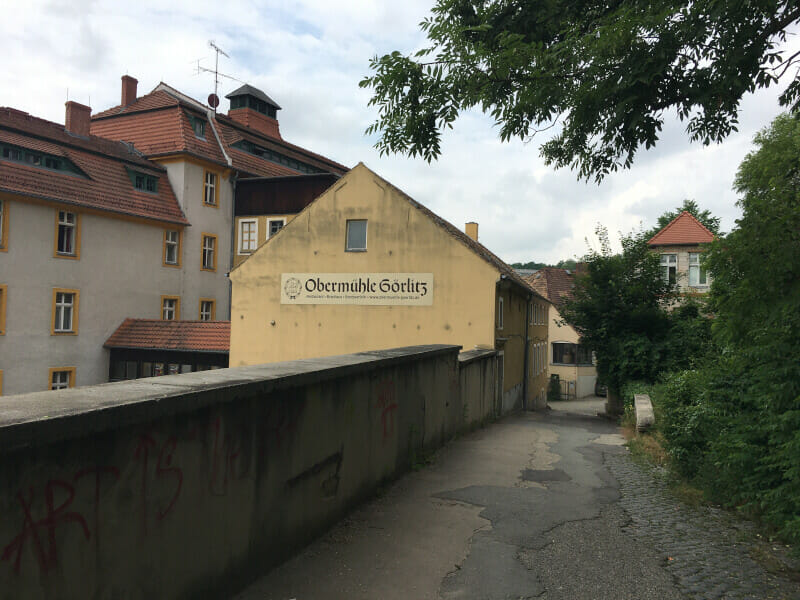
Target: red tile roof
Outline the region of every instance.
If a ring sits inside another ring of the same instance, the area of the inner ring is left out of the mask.
[[[167,321],[151,319],[139,319],[127,318],[109,338],[103,346],[107,348],[166,350],[201,352],[228,353],[230,349],[230,321]]]
[[[231,159],[231,166],[246,176],[273,176],[296,175],[300,172],[285,165],[281,165],[232,147],[234,143],[243,140],[280,153],[328,172],[343,174],[348,171],[347,167],[313,152],[287,142],[266,136],[233,120],[226,115],[209,113],[208,107],[162,83],[152,92],[125,106],[117,106],[94,115],[91,122],[92,134],[133,143],[137,150],[151,158],[174,153],[187,153],[219,164],[229,166],[225,154]],[[205,140],[196,137],[189,121],[188,114],[208,120],[213,118],[219,141],[210,125],[206,127]]]
[[[559,307],[566,300],[572,298],[574,286],[574,275],[564,269],[553,267],[545,267],[534,273],[523,278],[535,290]]]
[[[171,223],[188,224],[168,181],[165,169],[145,159],[125,144],[93,136],[81,137],[66,131],[64,126],[37,118],[15,109],[0,108],[0,141],[23,148],[69,159],[87,176],[42,168],[14,161],[0,159],[0,191],[24,197],[31,197],[114,213]],[[158,178],[157,193],[150,193],[133,188],[128,168]]]
[[[690,245],[706,243],[713,241],[715,235],[703,225],[688,211],[684,211],[674,219],[657,233],[648,241],[648,245],[652,246],[671,245]]]

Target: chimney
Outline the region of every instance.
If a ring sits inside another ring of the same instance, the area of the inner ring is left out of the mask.
[[[91,108],[73,101],[66,102],[65,129],[74,134],[82,136],[89,136],[90,132],[90,124]]]
[[[231,119],[243,125],[251,128],[266,136],[282,140],[279,128],[278,120],[258,112],[248,107],[233,109],[229,110],[228,115]]]
[[[135,101],[137,97],[137,90],[138,80],[128,75],[123,75],[121,79],[122,80],[121,95],[121,102],[122,106],[127,106]]]
[[[465,224],[465,233],[476,242],[478,241],[478,223],[474,222],[469,222]]]
[[[277,111],[282,108],[264,92],[246,84],[226,96],[230,101],[230,109],[228,113],[228,117],[240,124],[253,129],[268,137],[282,140],[277,119]]]

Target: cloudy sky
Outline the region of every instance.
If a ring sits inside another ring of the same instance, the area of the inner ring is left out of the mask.
[[[652,226],[659,215],[690,197],[722,218],[723,230],[730,230],[739,214],[731,186],[739,162],[752,147],[752,136],[780,112],[775,88],[744,99],[739,132],[717,147],[688,143],[680,122],[667,123],[657,149],[639,155],[634,169],[607,177],[601,185],[577,181],[573,172],[545,167],[537,152],[540,141],[501,143],[491,119],[477,112],[463,115],[444,139],[442,159],[432,164],[400,156],[381,158],[363,132],[375,118],[375,111],[367,106],[369,92],[358,88],[372,56],[396,50],[409,53],[425,44],[417,24],[428,15],[433,0],[361,0],[227,1],[187,0],[122,2],[78,0],[28,1],[5,11],[0,26],[4,63],[0,75],[0,106],[11,106],[62,124],[66,99],[90,104],[94,113],[120,103],[120,77],[126,73],[139,79],[139,94],[146,93],[163,81],[202,101],[214,90],[213,74],[197,72],[197,64],[213,69],[214,55],[207,42],[214,40],[231,58],[220,57],[220,71],[260,88],[280,104],[279,121],[283,138],[351,166],[361,161],[407,193],[459,227],[471,219],[480,223],[480,240],[508,262],[551,261],[583,255],[598,222],[614,232]],[[241,85],[237,81],[222,79],[220,97]]]

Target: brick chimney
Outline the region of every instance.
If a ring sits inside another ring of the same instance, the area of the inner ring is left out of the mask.
[[[135,101],[137,97],[137,90],[138,80],[128,75],[123,75],[121,79],[122,80],[121,95],[121,102],[122,106],[127,106]]]
[[[474,222],[469,222],[465,224],[465,233],[476,242],[478,241],[478,223]]]
[[[225,97],[230,99],[230,109],[228,113],[229,118],[268,137],[282,140],[277,119],[277,112],[281,107],[263,92],[247,84],[246,84]]]
[[[82,136],[89,136],[90,132],[90,124],[91,108],[73,101],[66,102],[65,129],[70,132]]]
[[[248,107],[229,110],[228,116],[235,121],[241,124],[256,130],[266,136],[282,140],[279,128],[278,120],[262,114]]]

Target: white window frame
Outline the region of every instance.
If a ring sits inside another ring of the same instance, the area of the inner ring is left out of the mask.
[[[214,310],[214,300],[201,300],[200,304],[200,308],[199,315],[201,321],[211,321]],[[208,310],[204,310],[207,306]]]
[[[693,287],[708,287],[708,274],[702,267],[700,263],[700,252],[696,253],[689,253],[689,285]],[[703,281],[700,281],[702,275]]]
[[[162,320],[167,321],[171,321],[176,320],[177,307],[178,301],[174,298],[162,298]]]
[[[76,256],[77,252],[76,246],[77,238],[77,213],[69,211],[58,211],[58,237],[56,241],[56,248],[57,254],[65,256]],[[61,235],[62,227],[68,232],[71,250],[69,251],[60,249],[62,236]],[[70,215],[72,219],[70,222]]]
[[[217,174],[212,171],[206,171],[204,178],[204,204],[211,206],[217,206],[217,198],[216,194],[217,180]]]
[[[202,269],[211,271],[215,270],[215,266],[216,238],[208,235],[204,235],[202,241]]]
[[[180,232],[177,230],[165,230],[165,250],[164,263],[170,265],[179,265]],[[174,250],[174,260],[169,260],[169,256],[170,250]],[[175,235],[174,241],[170,239],[170,233]]]
[[[498,305],[497,328],[498,330],[502,330],[504,327],[504,300],[502,296],[498,296]]]
[[[241,219],[239,222],[239,247],[237,251],[239,255],[246,255],[250,254],[256,250],[258,246],[258,219]],[[252,239],[248,240],[250,242],[247,247],[245,247],[244,226],[245,224],[252,225]]]
[[[348,252],[366,252],[368,247],[368,219],[353,219],[351,220],[347,220],[346,225],[346,239],[345,250]],[[365,229],[364,236],[364,246],[360,247],[350,246],[350,231],[351,223],[362,223],[363,221]]]
[[[660,264],[662,271],[662,277],[666,283],[670,283],[669,275],[670,269],[675,269],[675,281],[677,284],[677,277],[678,255],[675,253],[664,253],[660,255]]]
[[[268,219],[267,228],[267,239],[278,233],[286,224],[286,218],[281,218],[279,219]],[[280,223],[281,225],[279,229],[274,232],[272,230],[272,223]]]
[[[75,293],[69,292],[56,292],[54,326],[54,332],[59,333],[70,333],[74,332],[74,315]]]
[[[70,386],[71,371],[67,370],[53,370],[51,378],[51,384],[50,389],[55,390],[68,389]],[[62,380],[62,376],[66,377]]]

